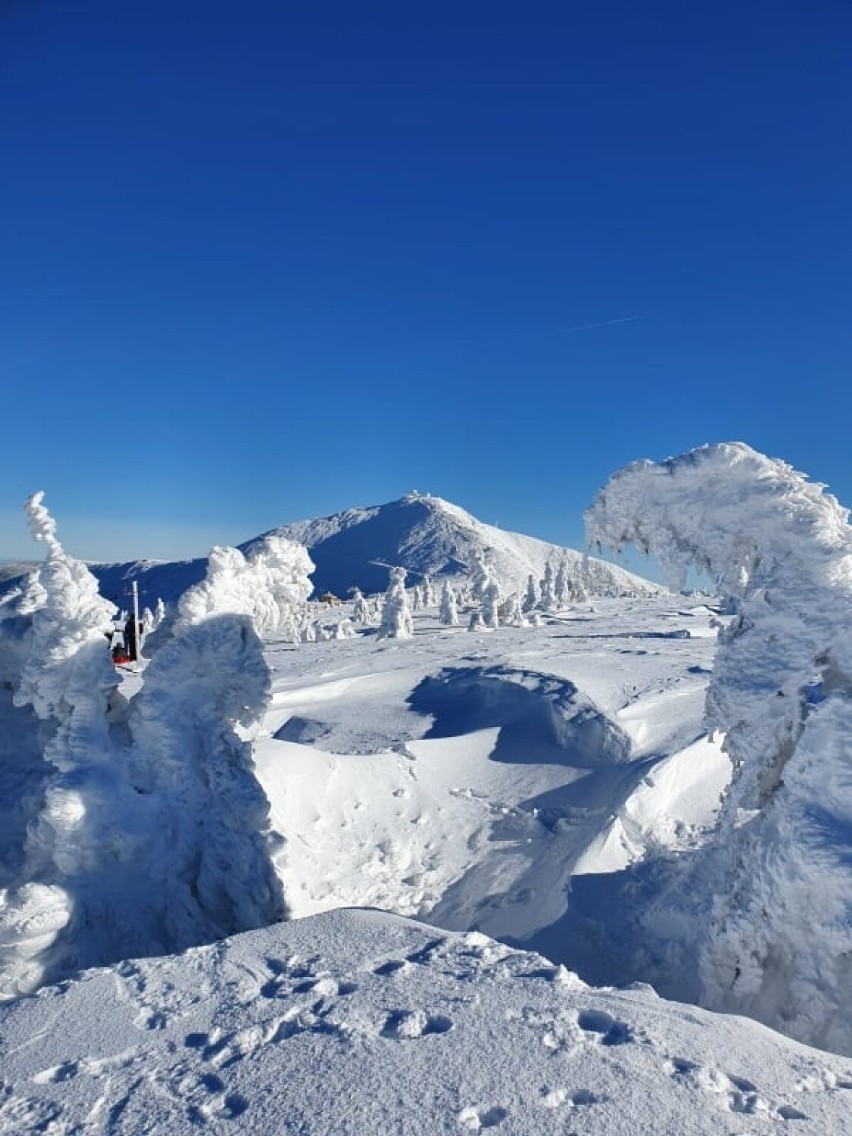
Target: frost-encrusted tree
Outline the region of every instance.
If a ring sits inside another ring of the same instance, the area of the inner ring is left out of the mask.
[[[457,604],[454,590],[446,579],[442,587],[439,618],[442,624],[449,626],[457,626],[459,622]]]
[[[554,590],[554,575],[552,563],[549,559],[545,565],[544,572],[540,588],[541,593],[540,606],[544,611],[552,611],[556,606],[556,600]]]
[[[569,573],[567,561],[564,557],[559,563],[554,582],[554,595],[557,608],[563,608],[567,606],[571,599],[571,595],[569,581]]]
[[[485,588],[482,601],[482,616],[484,624],[490,629],[498,629],[500,622],[499,611],[501,598],[499,585],[493,576]]]
[[[468,631],[471,632],[485,631],[489,629],[485,623],[482,613],[480,609],[474,609],[471,614],[468,625]]]
[[[256,544],[244,555],[236,548],[217,546],[210,551],[206,579],[181,595],[178,605],[178,622],[194,622],[204,615],[226,612],[249,615],[259,635],[266,636],[282,631],[298,640],[298,630],[312,586],[309,576],[314,567],[306,549],[298,543],[271,533]]]
[[[492,581],[494,577],[492,569],[486,554],[478,552],[474,558],[473,570],[470,579],[470,590],[472,601],[481,604],[484,598],[486,589]]]
[[[136,788],[143,796],[135,818],[142,831],[143,847],[156,832],[156,856],[149,851],[145,868],[167,950],[172,951],[266,925],[285,916],[285,903],[274,865],[277,844],[270,830],[268,801],[255,776],[251,745],[239,736],[238,729],[256,727],[268,703],[269,675],[260,640],[247,614],[205,614],[182,622],[173,638],[159,650],[145,672],[144,686],[132,703],[129,717]]]
[[[20,829],[21,845],[12,853],[18,869],[8,877],[0,905],[0,987],[6,994],[28,990],[60,972],[66,948],[59,943],[61,935],[86,919],[85,884],[90,878],[99,838],[107,821],[103,796],[113,777],[107,715],[110,698],[118,682],[103,633],[110,627],[116,608],[100,597],[97,582],[86,566],[66,554],[56,535],[56,525],[38,492],[27,501],[26,508],[33,537],[46,545],[46,556],[15,603],[16,617],[2,623],[4,681],[15,709],[5,707],[11,721],[20,731],[15,744],[28,758],[25,779],[20,768],[8,763],[4,789],[28,816],[27,829]]]
[[[436,607],[437,599],[432,581],[429,575],[424,575],[422,583],[422,606],[426,608]]]
[[[710,575],[737,615],[721,638],[705,707],[709,727],[725,733],[724,744],[735,770],[700,886],[716,897],[695,933],[704,1002],[714,1008],[751,1015],[802,1040],[852,1055],[852,781],[852,535],[847,512],[832,496],[781,461],[770,459],[739,443],[706,446],[663,463],[635,462],[613,476],[586,514],[590,540],[619,549],[629,543],[657,556],[673,586],[683,588],[690,567]]]
[[[27,590],[17,598],[15,616],[0,623],[0,661],[5,685],[0,710],[18,732],[16,752],[27,760],[3,780],[6,795],[15,798],[22,846],[10,861],[0,901],[0,986],[6,994],[29,990],[81,968],[129,957],[168,952],[268,923],[285,912],[275,870],[266,799],[254,776],[249,745],[238,736],[236,726],[252,726],[265,705],[268,677],[259,640],[247,615],[185,615],[144,672],[144,687],[129,704],[120,697],[105,635],[116,610],[98,595],[97,582],[85,565],[67,555],[56,537],[55,525],[37,493],[26,505],[34,536],[47,544],[47,556]],[[15,707],[4,700],[11,686]]]
[[[390,583],[384,599],[381,622],[378,634],[378,638],[409,638],[413,636],[413,621],[405,588],[406,570],[401,567],[392,567],[390,571]]]
[[[504,625],[519,627],[524,625],[524,619],[521,599],[518,593],[512,593],[500,604],[499,611],[499,622]]]
[[[523,603],[523,612],[528,613],[532,611],[537,607],[539,600],[539,594],[535,578],[533,574],[529,574],[527,583],[527,587]]]
[[[355,623],[363,625],[368,624],[371,619],[371,614],[369,606],[365,597],[359,588],[353,588],[353,609],[352,618]]]

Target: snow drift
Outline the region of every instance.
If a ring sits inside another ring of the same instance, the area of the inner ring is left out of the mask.
[[[589,539],[619,549],[629,542],[657,556],[675,586],[682,586],[690,568],[709,574],[729,601],[736,617],[722,636],[706,702],[707,725],[725,733],[724,745],[734,765],[734,778],[721,814],[720,828],[700,886],[716,898],[696,932],[704,1003],[716,1009],[749,1014],[802,1040],[852,1054],[852,633],[852,535],[847,512],[836,499],[783,462],[766,457],[740,443],[707,446],[660,463],[637,461],[614,475],[587,512]]]

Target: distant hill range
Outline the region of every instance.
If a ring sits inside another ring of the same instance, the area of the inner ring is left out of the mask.
[[[271,532],[305,544],[317,568],[312,576],[315,596],[329,591],[344,598],[356,586],[367,594],[386,591],[391,565],[406,568],[409,584],[418,583],[426,574],[435,579],[469,576],[478,555],[487,556],[505,592],[524,592],[530,573],[538,582],[549,559],[555,570],[563,559],[575,573],[583,572],[585,585],[590,595],[649,595],[660,591],[658,586],[628,571],[590,556],[585,563],[583,553],[480,522],[465,510],[438,497],[411,493],[396,501],[379,506],[351,509],[331,516],[284,525],[238,546],[245,553]],[[90,564],[104,595],[121,607],[128,608],[131,579],[138,580],[141,604],[153,606],[160,597],[168,604],[205,575],[207,559],[167,562],[144,560],[112,564]]]

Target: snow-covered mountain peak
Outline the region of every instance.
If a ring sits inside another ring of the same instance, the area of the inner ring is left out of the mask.
[[[437,496],[411,491],[400,499],[377,506],[349,509],[340,513],[281,526],[272,532],[305,545],[317,567],[313,578],[317,592],[328,590],[344,596],[355,585],[365,592],[382,592],[387,586],[389,565],[403,566],[414,583],[425,576],[470,576],[478,560],[486,557],[506,592],[524,590],[529,574],[539,581],[547,563],[567,562],[568,567],[589,577],[589,591],[599,595],[648,594],[658,590],[656,586],[626,571],[592,558],[586,566],[581,552],[484,523],[459,506]]]

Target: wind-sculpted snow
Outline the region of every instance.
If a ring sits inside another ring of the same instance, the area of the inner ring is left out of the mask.
[[[713,1007],[747,1013],[809,1042],[852,1054],[852,732],[852,536],[847,511],[833,497],[782,462],[770,459],[740,443],[705,447],[662,463],[636,462],[614,475],[587,513],[589,539],[618,548],[629,542],[658,556],[674,583],[682,585],[691,567],[710,574],[730,600],[736,616],[721,640],[705,706],[710,727],[722,731],[735,769],[705,885],[718,895],[707,920],[699,964],[705,1002]]]
[[[284,629],[296,638],[300,613],[312,589],[312,584],[308,577],[314,567],[304,546],[273,533],[254,545],[245,555],[235,548],[216,547],[211,550],[205,579],[185,592],[178,604],[180,620],[191,623],[207,614],[224,612],[241,613],[250,616],[259,634],[270,635]]]
[[[453,737],[496,726],[500,728],[500,739],[491,757],[495,761],[568,763],[577,768],[624,762],[629,759],[630,745],[627,736],[569,681],[537,672],[498,667],[447,668],[435,676],[427,676],[409,696],[408,703],[416,713],[433,715],[434,721],[425,738]]]
[[[35,538],[47,544],[47,557],[30,579],[0,604],[0,767],[3,868],[0,883],[0,997],[25,992],[84,967],[128,957],[180,949],[281,918],[285,907],[273,865],[267,801],[255,778],[249,746],[238,737],[234,727],[256,723],[267,704],[269,678],[259,638],[245,615],[185,617],[145,673],[142,689],[129,703],[117,689],[119,682],[105,636],[115,609],[99,596],[96,581],[84,564],[67,555],[56,537],[56,525],[37,493],[26,505]]]

